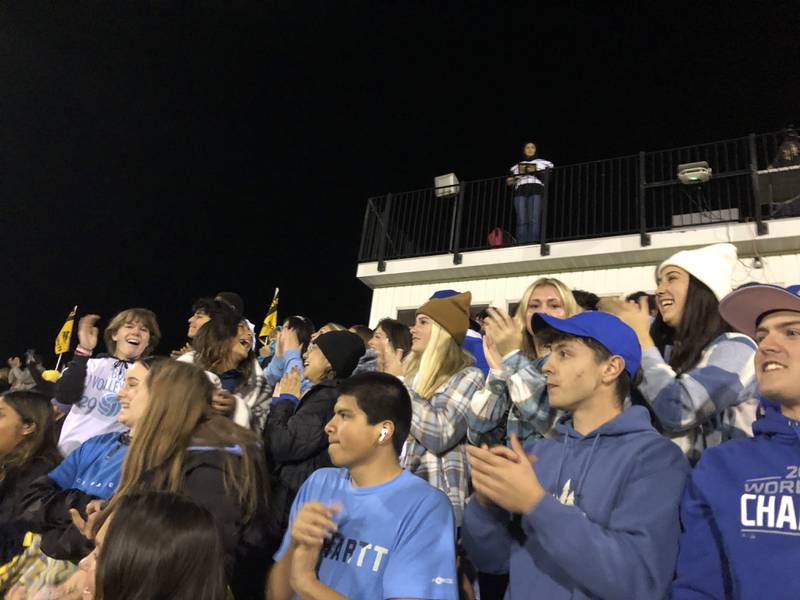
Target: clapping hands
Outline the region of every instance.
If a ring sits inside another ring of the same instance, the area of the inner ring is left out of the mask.
[[[487,316],[483,321],[483,325],[485,333],[485,337],[489,339],[488,345],[495,355],[493,358],[497,358],[501,359],[507,354],[522,347],[523,337],[523,333],[522,328],[518,322],[505,311],[491,306],[487,311]]]
[[[299,370],[293,367],[290,371],[284,374],[279,383],[279,390],[280,394],[287,394],[295,396],[297,398],[301,398],[301,389],[302,379]]]
[[[376,351],[378,370],[396,376],[401,376],[404,374],[403,359],[403,350],[394,348],[389,340],[380,340]]]

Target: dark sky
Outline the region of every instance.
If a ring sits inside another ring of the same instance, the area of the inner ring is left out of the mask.
[[[542,157],[564,164],[779,129],[798,120],[799,20],[795,2],[750,3],[736,10],[728,4],[596,3],[576,9],[554,6],[559,3],[322,1],[46,2],[27,0],[0,4],[0,271],[3,282],[1,356],[36,346],[51,360],[53,339],[72,304],[107,317],[127,306],[147,306],[158,312],[164,334],[163,353],[181,344],[192,299],[227,288],[243,294],[250,319],[261,321],[275,285],[282,287],[281,314],[304,313],[320,324],[332,319],[349,324],[367,320],[371,292],[353,276],[366,197],[432,185],[432,176],[453,170],[466,180],[504,174],[526,139],[536,139]]]

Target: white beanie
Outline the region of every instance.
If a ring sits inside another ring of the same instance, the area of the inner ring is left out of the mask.
[[[692,250],[680,251],[661,263],[656,272],[657,278],[665,266],[671,265],[680,267],[692,275],[707,286],[713,293],[718,301],[731,291],[733,273],[738,257],[736,247],[729,243],[719,243]]]

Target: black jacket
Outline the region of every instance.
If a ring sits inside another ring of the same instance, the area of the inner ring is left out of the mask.
[[[297,491],[310,474],[317,469],[332,466],[327,450],[328,442],[324,427],[333,416],[333,410],[338,394],[336,381],[326,381],[313,386],[297,404],[289,400],[281,400],[272,406],[265,426],[264,437],[267,461],[271,476],[273,512],[279,520],[282,532],[287,528],[291,506]]]
[[[31,530],[31,524],[22,516],[22,497],[34,480],[46,474],[56,466],[56,462],[42,458],[36,457],[23,467],[8,472],[0,483],[0,565],[4,564],[21,551],[25,532]]]
[[[52,558],[77,562],[90,553],[94,546],[73,524],[68,510],[72,508],[77,509],[85,520],[87,504],[97,498],[77,489],[62,489],[46,474],[31,482],[24,494],[22,502],[24,510],[23,516],[30,524],[30,530],[40,534],[42,538],[40,547],[44,553]]]
[[[57,401],[63,404],[72,405],[80,401],[84,389],[87,370],[87,364],[91,357],[78,356],[74,356],[54,386],[54,396]]]
[[[236,600],[263,599],[267,571],[280,544],[280,535],[274,520],[267,510],[266,488],[262,496],[263,500],[254,517],[245,522],[242,508],[234,495],[226,490],[224,482],[224,452],[217,450],[189,450],[184,467],[184,494],[205,508],[214,516],[220,531],[226,556],[226,569],[228,580]]]
[[[41,549],[47,555],[56,559],[78,562],[93,550],[93,543],[87,540],[79,530],[73,525],[69,510],[74,508],[86,519],[86,508],[90,501],[101,498],[79,489],[62,488],[48,475],[43,475],[32,482],[24,493],[22,503],[24,512],[23,516],[31,525],[31,530],[41,535]],[[102,446],[106,461],[124,451],[129,442],[128,434],[117,434],[111,446]],[[88,467],[90,463],[79,465],[78,470],[81,476],[85,476],[80,469]]]

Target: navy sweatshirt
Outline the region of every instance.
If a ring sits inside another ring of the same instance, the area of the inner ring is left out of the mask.
[[[685,530],[681,538],[676,581],[673,585],[673,599],[715,599],[766,598],[772,600],[800,598],[800,577],[797,570],[800,563],[800,422],[784,417],[777,408],[768,406],[765,415],[753,424],[754,438],[732,440],[704,452],[687,485],[681,507],[681,518]]]

